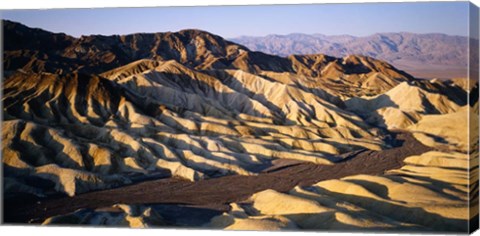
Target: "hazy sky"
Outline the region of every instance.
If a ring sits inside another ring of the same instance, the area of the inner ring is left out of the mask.
[[[258,36],[273,34],[306,33],[318,33],[330,35],[348,34],[358,36],[364,36],[382,32],[444,33],[452,35],[467,36],[468,8],[468,2],[425,2],[421,3],[395,3],[339,4],[294,5],[260,6],[245,6],[179,7],[143,8],[68,9],[60,10],[20,10],[0,11],[1,18],[20,22],[28,26],[40,28],[55,32],[62,32],[75,36],[94,34],[124,34],[140,32],[154,32],[177,31],[183,29],[202,29],[229,38],[243,35]]]

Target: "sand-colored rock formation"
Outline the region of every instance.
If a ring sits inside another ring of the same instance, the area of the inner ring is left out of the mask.
[[[3,153],[5,165],[20,169],[47,169],[49,174],[38,176],[56,183],[52,190],[72,195],[94,189],[106,188],[128,182],[140,176],[152,176],[164,173],[194,181],[199,179],[231,174],[253,175],[276,159],[290,159],[329,165],[338,159],[334,155],[365,148],[377,151],[385,147],[381,138],[373,135],[374,129],[363,122],[361,118],[338,107],[343,102],[326,92],[320,90],[315,94],[300,88],[271,81],[261,76],[238,70],[228,70],[205,73],[190,69],[174,61],[155,61],[143,60],[103,74],[107,78],[76,73],[61,75],[46,73],[16,72],[5,81],[4,106],[5,116]],[[70,179],[65,177],[80,170],[76,176],[86,176]],[[33,151],[31,155],[21,151],[27,146]],[[24,172],[19,178],[27,178],[31,172]],[[73,179],[80,181],[85,184],[73,184]],[[33,158],[33,152],[42,158]]]
[[[270,189],[255,194],[247,201],[231,204],[232,210],[212,219],[208,226],[229,229],[253,230],[268,227],[283,229],[297,229],[380,230],[402,231],[406,230],[421,231],[425,230],[466,232],[470,218],[478,213],[477,205],[478,195],[473,192],[478,191],[478,171],[478,155],[471,155],[468,151],[469,142],[478,143],[478,137],[474,137],[475,140],[468,140],[467,131],[462,129],[469,127],[467,113],[474,109],[466,105],[451,113],[422,116],[419,122],[408,127],[417,139],[426,145],[450,151],[432,151],[419,155],[407,157],[404,161],[404,166],[398,169],[390,170],[379,176],[363,175],[356,175],[333,180],[319,182],[311,186],[298,186],[286,193],[281,193]],[[250,228],[241,223],[248,220],[256,221]],[[283,219],[287,224],[275,220],[275,225],[271,227],[273,219]],[[472,121],[478,120],[478,116],[472,113]],[[271,220],[264,223],[265,219]]]
[[[442,83],[438,81],[424,81],[422,82],[411,82],[413,83],[404,82],[395,87],[383,94],[371,97],[353,97],[345,102],[347,109],[367,118],[367,122],[382,127],[390,129],[405,129],[421,120],[424,115],[454,113],[467,103],[466,99],[467,95],[464,91],[459,93],[465,95],[458,99],[455,88],[449,88],[450,85]]]
[[[41,225],[84,225],[109,226],[139,228],[148,228],[148,227],[165,225],[165,223],[161,215],[160,215],[150,207],[135,205],[117,204],[113,206],[94,210],[88,209],[80,209],[70,214],[51,217],[44,221]]]
[[[297,187],[286,193],[282,193],[272,190],[267,190],[254,194],[249,200],[239,203],[232,203],[232,209],[220,216],[213,218],[208,226],[229,229],[255,230],[264,228],[281,229],[292,229],[371,230],[391,230],[395,231],[406,230],[421,231],[425,230],[448,231],[463,231],[467,229],[468,211],[467,194],[469,190],[468,165],[468,155],[452,152],[448,153],[432,151],[418,156],[408,157],[405,161],[405,166],[399,169],[389,171],[381,176],[359,175],[346,177],[338,180],[323,181],[307,187]],[[245,220],[255,222],[251,227],[244,225]]]
[[[468,132],[469,128],[469,124],[475,125],[473,122],[469,123],[469,117],[473,117],[476,115],[469,116],[469,105],[463,107],[456,112],[442,115],[426,115],[417,123],[407,128],[413,133],[416,138],[426,145],[436,147],[450,147],[467,153],[469,149],[469,143],[470,141],[474,142],[476,140],[469,140]],[[478,121],[476,126],[478,127]]]

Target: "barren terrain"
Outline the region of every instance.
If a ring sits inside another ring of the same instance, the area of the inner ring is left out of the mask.
[[[4,21],[5,40],[3,93],[2,146],[4,223],[113,225],[135,227],[200,227],[226,229],[267,230],[293,229],[312,230],[384,230],[443,231],[464,232],[469,229],[468,220],[478,216],[478,205],[470,210],[468,200],[478,203],[478,134],[467,135],[469,129],[478,131],[478,82],[465,79],[435,80],[419,79],[385,62],[371,57],[350,55],[338,58],[320,54],[281,57],[254,51],[204,31],[196,30],[163,33],[114,36],[84,36],[78,38],[31,28],[14,22]]]

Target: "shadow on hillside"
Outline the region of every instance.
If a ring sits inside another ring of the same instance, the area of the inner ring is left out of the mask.
[[[365,197],[334,192],[329,191],[321,187],[315,186],[315,192],[326,194],[339,200],[343,200],[352,203],[370,211],[385,215],[394,220],[413,224],[417,224],[429,228],[429,230],[442,232],[446,231],[457,232],[465,232],[468,228],[468,220],[455,219],[446,217],[433,213],[431,213],[419,207],[409,207],[388,202]]]

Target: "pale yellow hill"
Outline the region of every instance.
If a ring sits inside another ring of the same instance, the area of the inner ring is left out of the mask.
[[[51,217],[45,220],[41,225],[66,225],[79,224],[83,225],[106,226],[141,228],[157,227],[162,225],[166,225],[165,221],[162,216],[150,207],[138,205],[134,205],[116,204],[111,207],[101,208],[93,210],[91,209],[81,209],[70,214]]]
[[[454,152],[447,153],[432,151],[421,155],[408,157],[405,161],[405,166],[400,169],[392,170],[383,175],[378,176],[360,175],[351,176],[336,180],[329,180],[320,182],[308,187],[297,187],[286,193],[280,193],[273,190],[266,190],[255,194],[247,201],[239,205],[233,203],[231,211],[215,218],[210,222],[208,226],[233,229],[259,229],[265,228],[280,229],[289,229],[291,225],[283,223],[287,220],[301,229],[373,230],[392,230],[397,231],[412,230],[465,231],[469,220],[468,207],[468,155]],[[247,220],[255,221],[251,228],[241,224]],[[283,221],[276,220],[273,228],[270,222],[276,219],[283,219]],[[266,224],[265,219],[270,220]]]
[[[363,113],[371,112],[384,107],[392,107],[401,109],[403,111],[411,111],[425,114],[434,113],[439,113],[443,114],[456,111],[460,106],[452,101],[447,96],[437,93],[432,93],[414,85],[412,85],[406,82],[404,82],[384,94],[378,96],[366,98],[353,98],[347,101],[346,104],[349,109]]]
[[[371,97],[358,97],[350,98],[345,102],[347,109],[367,117],[366,121],[372,124],[389,129],[405,129],[421,120],[424,115],[435,114],[444,114],[456,112],[466,103],[466,99],[468,95],[464,92],[455,95],[454,88],[447,88],[450,86],[437,81],[424,81],[421,83],[410,83],[404,82],[383,94]]]
[[[416,138],[426,145],[434,147],[448,147],[467,152],[469,148],[469,138],[468,134],[469,130],[469,124],[478,127],[478,122],[469,123],[469,110],[468,106],[463,107],[457,112],[439,115],[424,115],[419,122],[407,128],[413,133]],[[475,115],[472,114],[472,120],[474,120]]]

